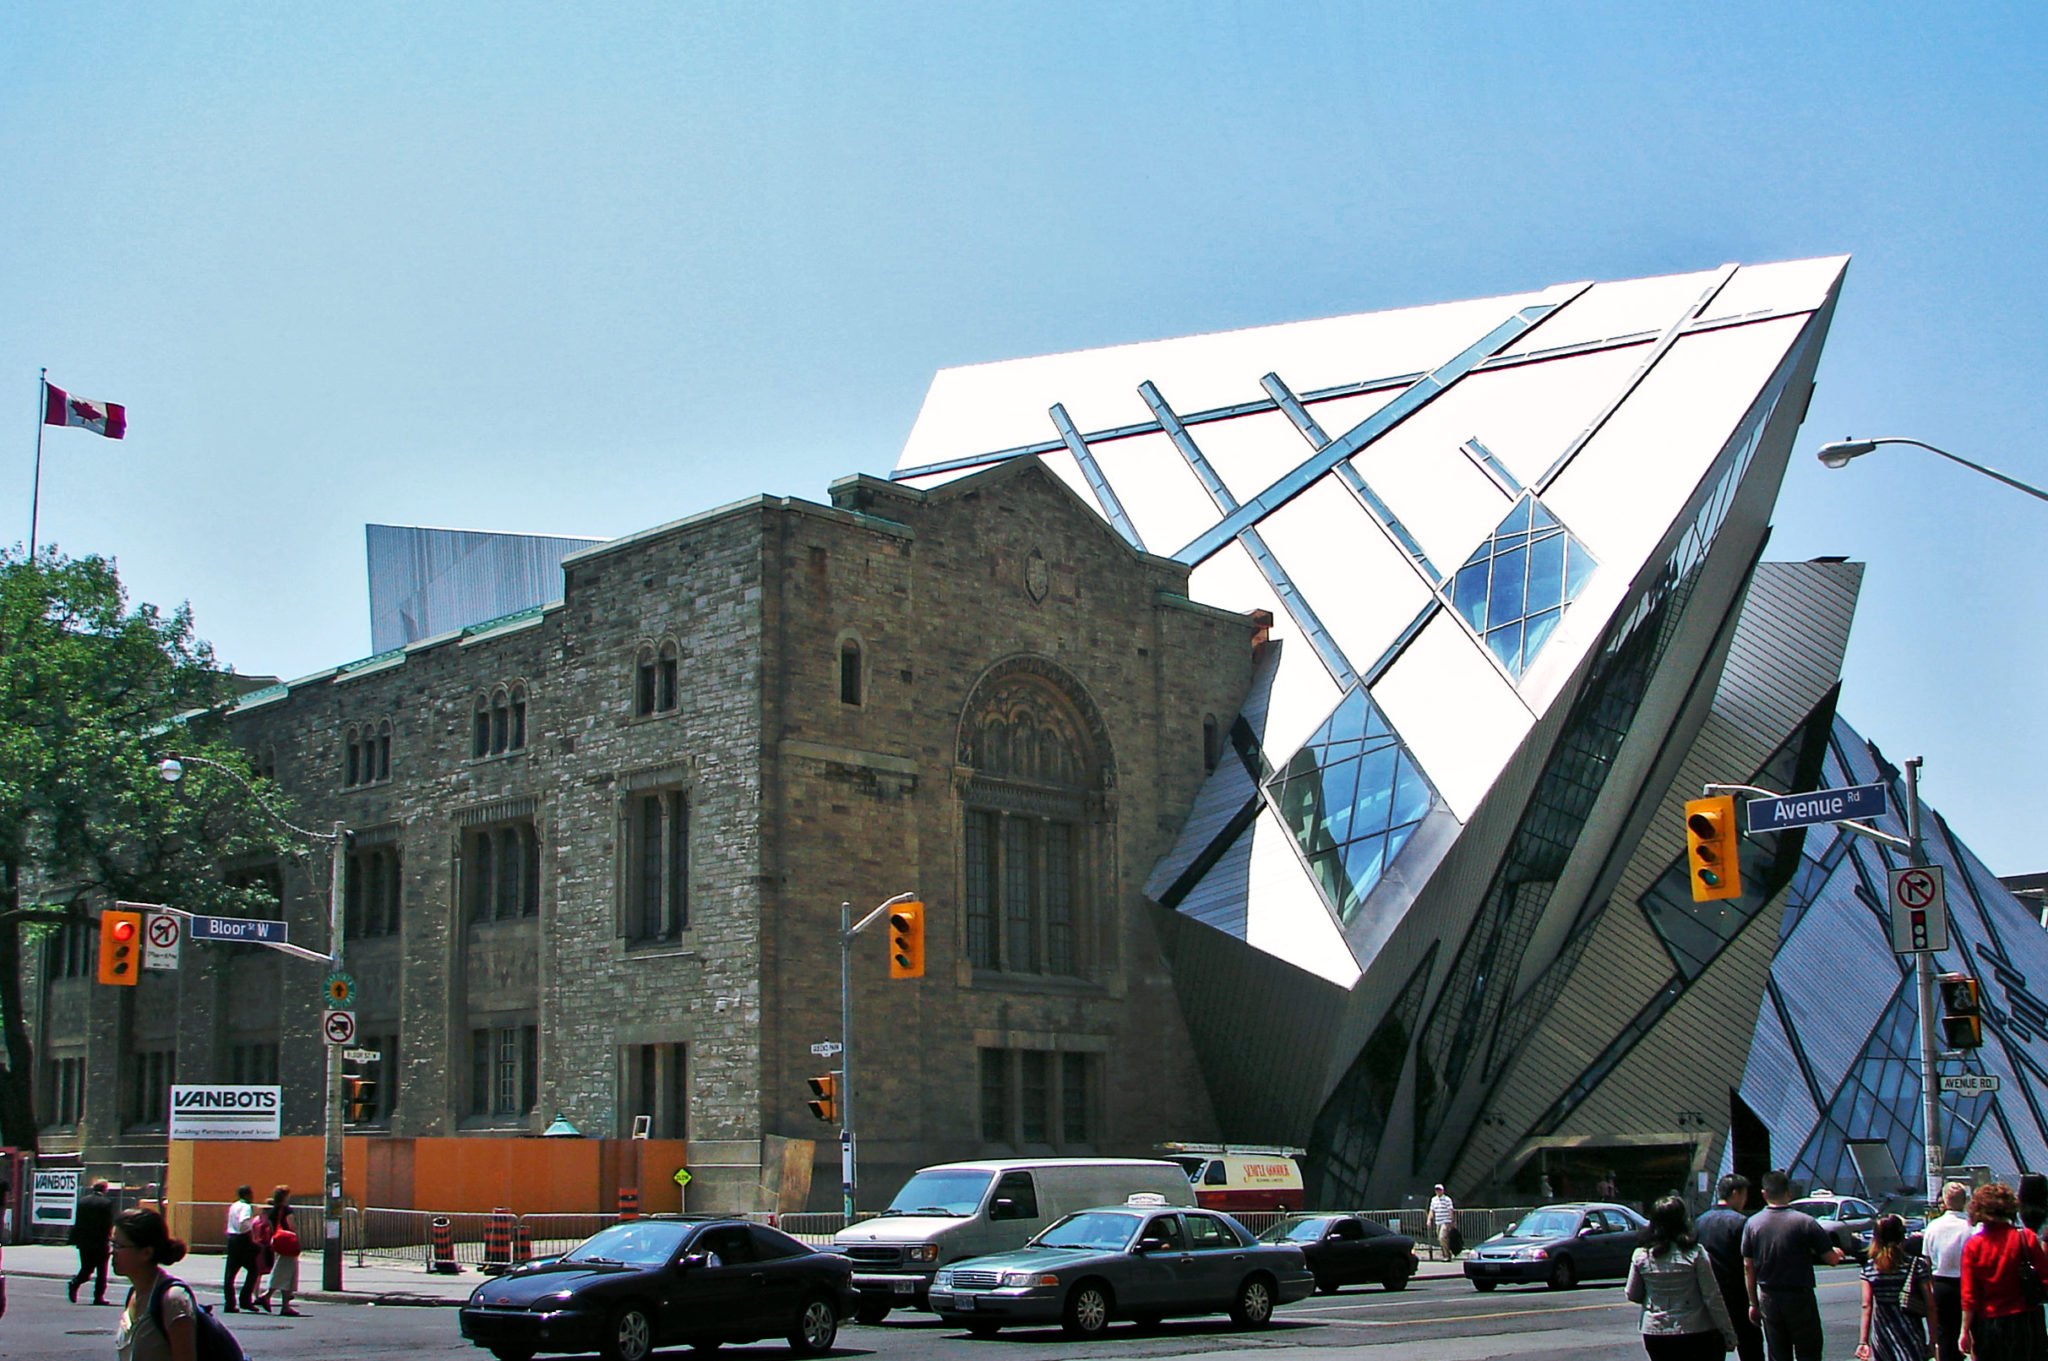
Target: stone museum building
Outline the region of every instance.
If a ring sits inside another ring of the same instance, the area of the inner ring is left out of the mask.
[[[942,370],[890,475],[835,482],[825,503],[762,497],[605,542],[372,526],[372,615],[389,651],[241,697],[230,730],[307,825],[348,828],[347,953],[379,1088],[361,1133],[534,1136],[560,1115],[584,1134],[688,1139],[692,1209],[758,1206],[772,1140],[819,1139],[810,1203],[837,1204],[837,1134],[806,1111],[817,1044],[840,1041],[840,915],[912,891],[927,905],[925,976],[889,979],[880,931],[853,942],[854,1075],[865,1208],[925,1162],[1011,1154],[1144,1154],[1175,1138],[1300,1146],[1311,1205],[1394,1206],[1440,1179],[1462,1199],[1525,1203],[1546,1180],[1563,1195],[1611,1176],[1631,1201],[1769,1166],[1876,1197],[1911,1182],[1919,1157],[1914,992],[1883,931],[1884,848],[1822,828],[1749,838],[1740,899],[1690,901],[1678,808],[1708,782],[1793,791],[1883,781],[1900,828],[1899,772],[1834,711],[1862,570],[1852,562],[1767,562],[1771,512],[1814,386],[1847,262],[1838,257],[1597,284]],[[184,968],[120,990],[92,983],[89,940],[69,932],[29,961],[47,1150],[78,1150],[92,1166],[161,1162],[171,1081],[282,1081],[288,1134],[320,1128],[322,970],[249,947],[186,946]],[[1948,1063],[2004,1078],[2004,1091],[1943,1097],[1947,1158],[2007,1172],[2048,1162],[2048,1009],[2026,989],[2048,966],[2048,933],[1930,811],[1930,852],[1950,870],[1954,946],[1937,963],[1986,978],[1986,1048]],[[275,890],[296,941],[325,941],[327,865],[318,857],[223,869]]]

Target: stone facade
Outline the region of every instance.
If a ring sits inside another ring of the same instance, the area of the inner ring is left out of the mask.
[[[763,497],[612,541],[568,558],[561,602],[244,698],[232,729],[310,827],[344,824],[352,836],[349,961],[363,1034],[388,1046],[377,1127],[399,1134],[536,1133],[559,1112],[587,1134],[627,1135],[637,1113],[693,1145],[692,1206],[748,1204],[764,1139],[832,1137],[805,1109],[812,1043],[839,1038],[839,904],[860,912],[909,889],[927,904],[926,976],[889,980],[880,927],[853,942],[857,1113],[867,1205],[922,1163],[1013,1150],[1132,1154],[1168,1138],[1215,1137],[1214,1116],[1138,886],[1173,837],[1205,771],[1204,719],[1227,726],[1246,691],[1258,621],[1189,602],[1186,567],[1133,551],[1036,459],[1022,459],[926,493],[860,476],[834,484],[831,506]],[[84,1057],[83,1109],[45,1147],[80,1146],[94,1165],[160,1157],[146,1089],[171,1051],[178,1081],[229,1081],[274,1065],[285,1088],[287,1133],[318,1130],[322,1051],[315,1037],[324,969],[251,947],[185,947],[183,970],[125,991],[74,978],[46,951],[37,1024],[43,1055]],[[319,853],[274,870],[295,941],[325,942],[327,864]],[[821,1143],[813,1203],[837,1203],[836,1150]]]

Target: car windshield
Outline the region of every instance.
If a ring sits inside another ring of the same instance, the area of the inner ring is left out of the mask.
[[[1836,1203],[1831,1201],[1815,1200],[1803,1200],[1792,1203],[1791,1208],[1817,1218],[1833,1217],[1836,1212]]]
[[[958,1217],[970,1217],[976,1213],[994,1175],[987,1170],[939,1169],[918,1172],[894,1197],[884,1214],[934,1214]]]
[[[1555,1238],[1569,1236],[1576,1230],[1579,1217],[1576,1212],[1556,1209],[1541,1209],[1527,1214],[1510,1230],[1507,1236],[1519,1238]]]
[[[1126,1247],[1140,1221],[1137,1215],[1108,1211],[1088,1211],[1070,1215],[1044,1230],[1033,1241],[1034,1246],[1054,1248],[1073,1248],[1116,1251]]]
[[[570,1262],[603,1263],[640,1266],[658,1266],[670,1261],[692,1226],[683,1222],[639,1221],[614,1225],[601,1231],[570,1251],[563,1259]]]
[[[1270,1227],[1259,1235],[1260,1241],[1271,1243],[1319,1242],[1327,1222],[1321,1217],[1309,1217],[1284,1220]]]

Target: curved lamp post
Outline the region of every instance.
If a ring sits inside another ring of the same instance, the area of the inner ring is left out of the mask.
[[[1818,460],[1829,469],[1840,469],[1879,446],[1889,444],[1904,444],[1924,449],[2044,501],[2048,501],[2048,492],[1983,465],[1919,440],[1905,437],[1879,437],[1870,439],[1846,439],[1824,445],[1817,453]]]
[[[271,819],[297,836],[330,845],[332,860],[329,912],[329,955],[323,956],[306,953],[303,957],[326,960],[336,974],[344,971],[345,911],[348,835],[345,825],[337,820],[332,832],[324,833],[300,827],[288,820],[233,767],[208,758],[187,755],[166,757],[156,767],[164,782],[176,784],[183,776],[185,763],[202,765],[224,773],[248,792]],[[343,1257],[341,1236],[343,1161],[343,1094],[341,1048],[326,1042],[326,1094],[324,1128],[325,1155],[322,1290],[330,1293],[342,1290]]]

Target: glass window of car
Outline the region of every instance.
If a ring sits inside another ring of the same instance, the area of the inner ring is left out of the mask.
[[[691,1244],[691,1253],[707,1255],[707,1264],[727,1266],[749,1263],[756,1260],[753,1240],[746,1225],[723,1225],[704,1229]]]
[[[1334,1241],[1356,1241],[1367,1237],[1363,1224],[1359,1220],[1352,1218],[1343,1218],[1333,1221],[1327,1238]]]
[[[1574,1211],[1552,1208],[1533,1210],[1521,1219],[1510,1232],[1508,1236],[1517,1238],[1550,1239],[1569,1237],[1577,1231],[1580,1216]]]
[[[1163,1241],[1166,1250],[1185,1250],[1186,1240],[1180,1224],[1180,1216],[1173,1214],[1154,1215],[1141,1233],[1141,1241],[1158,1240]]]
[[[1032,1241],[1037,1246],[1057,1248],[1081,1248],[1108,1251],[1121,1251],[1131,1240],[1140,1220],[1136,1214],[1105,1210],[1079,1212],[1063,1218],[1037,1235]]]
[[[565,1254],[565,1260],[575,1262],[614,1263],[639,1266],[658,1266],[668,1263],[682,1244],[691,1227],[688,1223],[666,1221],[639,1221],[609,1226]]]
[[[1847,1203],[1851,1216],[1859,1218],[1868,1218],[1874,1216],[1875,1212],[1874,1208],[1865,1202],[1853,1200]]]
[[[978,1212],[993,1175],[985,1170],[953,1169],[937,1169],[920,1172],[911,1178],[892,1200],[884,1214],[937,1214],[968,1218]]]
[[[1227,1170],[1225,1164],[1219,1159],[1210,1162],[1203,1176],[1203,1184],[1209,1186],[1227,1186]]]
[[[1036,1219],[1038,1214],[1034,1180],[1029,1172],[1013,1171],[1004,1174],[997,1183],[990,1202],[989,1219]]]
[[[1827,1219],[1836,1217],[1837,1205],[1834,1201],[1809,1199],[1794,1202],[1790,1208],[1807,1214],[1817,1219]]]
[[[791,1258],[808,1254],[812,1250],[804,1244],[788,1235],[767,1226],[755,1225],[749,1230],[758,1260],[769,1261]]]
[[[1368,1239],[1390,1235],[1393,1231],[1373,1221],[1360,1219],[1354,1221],[1359,1227],[1359,1236]]]
[[[1241,1246],[1235,1233],[1222,1221],[1210,1215],[1186,1214],[1181,1217],[1187,1236],[1189,1247],[1194,1250],[1233,1248]]]

